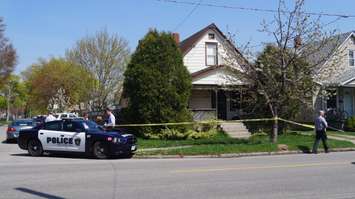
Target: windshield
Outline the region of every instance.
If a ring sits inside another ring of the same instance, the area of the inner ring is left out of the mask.
[[[19,121],[15,121],[11,124],[14,126],[33,126],[33,121],[31,120],[17,120]]]
[[[103,128],[95,123],[96,122],[90,121],[84,121],[84,125],[85,129],[94,130],[103,130]]]

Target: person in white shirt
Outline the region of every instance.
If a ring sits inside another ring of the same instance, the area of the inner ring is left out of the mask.
[[[116,121],[115,117],[112,112],[111,109],[107,108],[106,111],[106,113],[108,117],[107,123],[105,123],[105,126],[115,126],[115,121]]]
[[[45,120],[45,122],[49,122],[53,121],[57,119],[58,118],[54,117],[52,113],[49,113]]]

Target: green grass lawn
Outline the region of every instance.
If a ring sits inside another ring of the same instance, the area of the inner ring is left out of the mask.
[[[254,137],[248,140],[243,140],[233,139],[223,134],[220,134],[214,138],[199,140],[166,141],[158,140],[149,140],[139,139],[138,144],[141,150],[143,148],[162,147],[181,146],[192,145],[192,147],[186,148],[165,150],[145,151],[139,151],[136,155],[208,155],[214,155],[232,153],[268,152],[272,152],[277,151],[277,144],[287,144],[289,150],[301,150],[309,153],[314,141],[314,136],[301,135],[296,133],[288,133],[288,134],[279,136],[278,143],[274,144],[270,143],[268,136],[260,136]],[[329,148],[340,148],[355,147],[351,142],[328,139]]]
[[[346,135],[355,136],[355,132],[347,131],[342,132],[340,131],[327,130],[327,134],[330,135],[337,135],[341,136],[342,135]],[[313,136],[314,132],[313,130],[311,131],[301,131],[299,132],[305,133],[312,134]]]
[[[9,124],[10,123],[5,121],[7,120],[0,120],[0,126]]]

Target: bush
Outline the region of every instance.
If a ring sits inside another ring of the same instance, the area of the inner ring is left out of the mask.
[[[355,117],[350,117],[345,121],[344,130],[349,131],[355,131]]]
[[[183,64],[183,58],[178,46],[170,33],[160,32],[151,29],[139,43],[137,48],[124,74],[125,78],[124,83],[124,97],[128,97],[128,106],[123,116],[126,123],[154,123],[181,122],[192,121],[192,116],[190,112],[187,108],[192,86],[191,76],[187,69]],[[143,128],[138,129],[141,134],[151,134],[157,133],[157,136],[162,136],[161,133],[166,134],[173,137],[177,135],[175,131],[167,130],[161,127]],[[168,128],[178,129],[181,133],[188,130],[188,126],[170,127]]]
[[[176,129],[164,128],[166,129],[161,129],[160,132],[156,133],[152,132],[153,133],[148,133],[146,134],[148,138],[153,139],[170,140],[181,140],[186,139],[188,135],[187,132],[184,133]]]
[[[218,132],[216,129],[211,129],[208,131],[203,132],[199,131],[201,132],[191,130],[187,132],[188,136],[187,138],[190,139],[206,139],[216,136]]]
[[[206,132],[212,130],[216,130],[218,127],[218,122],[215,120],[210,120],[205,123],[201,123],[194,125],[194,130],[198,132]]]

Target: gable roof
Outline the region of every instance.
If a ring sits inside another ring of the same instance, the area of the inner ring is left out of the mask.
[[[211,23],[211,24],[202,29],[184,40],[180,42],[179,46],[181,51],[183,55],[186,55],[196,44],[209,30],[212,30],[220,34],[225,41],[231,46],[236,53],[237,53],[238,57],[237,61],[239,65],[245,65],[250,63],[248,61],[235,46],[225,35],[214,23]],[[219,67],[212,66],[205,69],[203,69],[192,74],[193,78],[201,74],[204,74],[205,72],[212,71],[219,68]]]
[[[325,41],[324,46],[320,47],[319,46],[324,44],[322,44],[315,42],[311,45],[313,45],[315,49],[319,51],[317,53],[313,53],[311,56],[307,57],[307,60],[312,64],[316,64],[317,66],[315,71],[316,73],[320,73],[323,67],[328,61],[332,57],[333,57],[336,52],[335,51],[345,44],[346,41],[353,35],[354,35],[355,31],[349,31],[349,32],[338,34],[333,36],[329,38]]]

